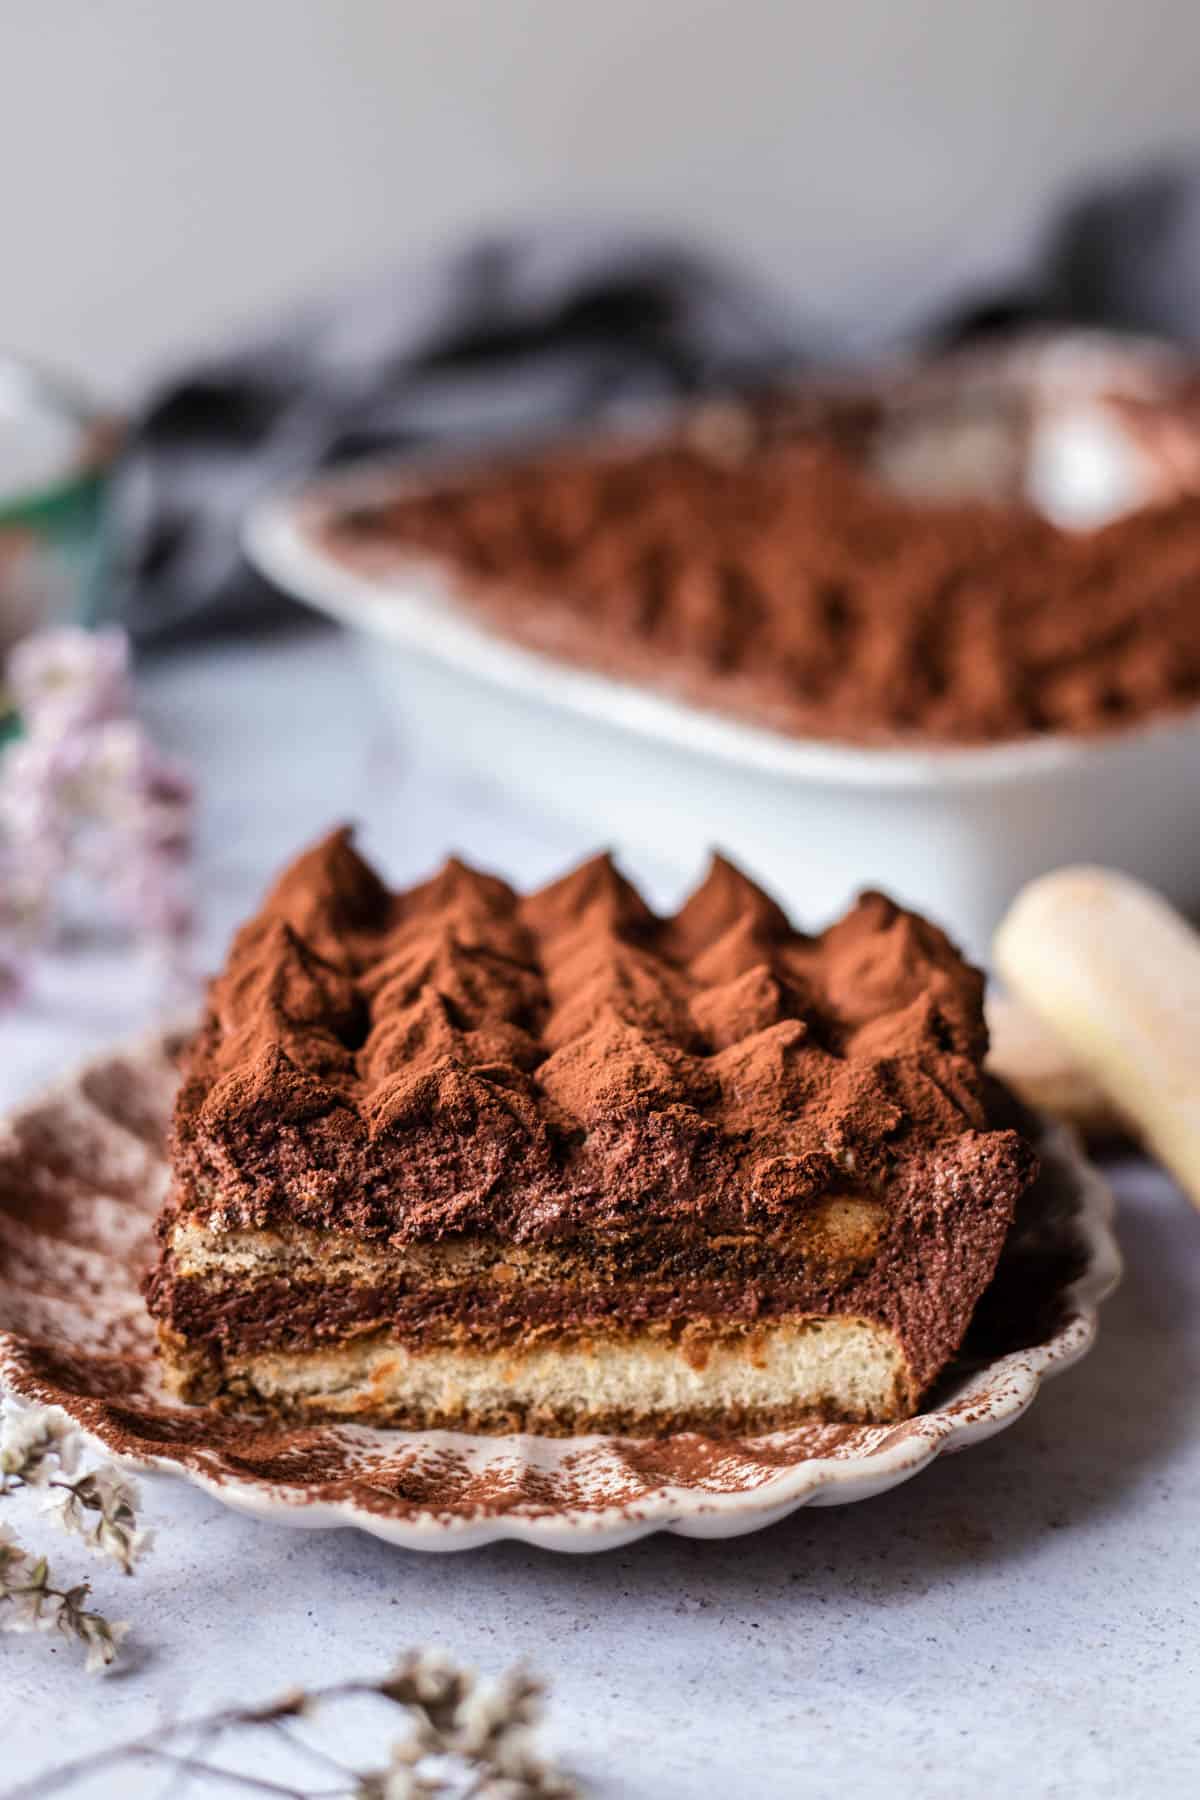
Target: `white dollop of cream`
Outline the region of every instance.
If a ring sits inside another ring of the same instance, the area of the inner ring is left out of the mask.
[[[1072,530],[1093,529],[1150,503],[1155,497],[1157,485],[1151,460],[1113,411],[1101,401],[1047,409],[1037,418],[1031,433],[1025,470],[1025,490],[1028,501],[1055,525]]]

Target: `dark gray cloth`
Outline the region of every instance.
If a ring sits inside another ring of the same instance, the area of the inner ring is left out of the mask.
[[[954,301],[931,335],[938,341],[954,341],[1043,323],[1093,327],[1158,336],[1192,348],[1200,347],[1200,166],[1163,164],[1087,188],[1056,212],[1032,268],[1007,291]]]
[[[248,505],[280,484],[356,456],[518,439],[708,392],[754,386],[838,347],[834,333],[822,340],[800,316],[718,260],[670,242],[560,229],[509,234],[367,285],[274,322],[255,340],[186,373],[152,400],[132,431],[116,487],[114,608],[140,636],[196,621],[252,621],[262,616],[269,596],[249,575],[238,555],[238,527]],[[922,340],[934,345],[1043,322],[1080,323],[1155,333],[1200,345],[1200,168],[1165,167],[1086,191],[1059,212],[1031,269],[1017,272],[1008,292],[948,297]],[[880,319],[878,339],[894,337]]]
[[[195,619],[248,621],[260,616],[268,597],[240,563],[238,523],[253,500],[292,478],[365,454],[515,439],[698,394],[766,381],[798,358],[800,331],[751,283],[711,258],[669,243],[570,231],[515,234],[383,279],[283,319],[253,341],[186,374],[153,399],[134,426],[116,485],[114,610],[141,636]]]

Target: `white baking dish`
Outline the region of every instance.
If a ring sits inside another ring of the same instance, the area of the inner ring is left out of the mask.
[[[328,501],[351,505],[395,486],[396,474],[377,468],[344,474],[261,505],[247,522],[246,549],[253,564],[284,591],[341,620],[362,636],[370,668],[406,729],[451,758],[512,787],[531,805],[587,825],[599,846],[651,854],[691,876],[712,845],[726,850],[774,890],[805,924],[820,924],[865,886],[877,886],[944,923],[972,955],[984,960],[993,928],[1018,887],[1040,872],[1065,862],[1100,861],[1142,876],[1184,906],[1200,901],[1200,831],[1197,819],[1200,712],[1094,739],[1061,736],[979,748],[863,748],[791,738],[677,701],[659,692],[562,664],[492,634],[456,601],[450,577],[439,565],[415,559],[385,580],[356,573],[322,550],[305,523]]]

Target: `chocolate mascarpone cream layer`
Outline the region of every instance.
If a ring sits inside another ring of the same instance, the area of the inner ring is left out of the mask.
[[[298,859],[237,938],[186,1061],[174,1127],[173,1192],[160,1224],[161,1261],[147,1283],[170,1383],[185,1396],[390,1423],[556,1431],[767,1427],[805,1417],[886,1419],[908,1413],[960,1343],[1035,1164],[1023,1139],[988,1124],[981,980],[936,928],[873,893],[819,937],[801,935],[762,891],[722,859],[676,915],[659,919],[605,857],[528,896],[455,861],[412,891],[390,893],[339,831]]]

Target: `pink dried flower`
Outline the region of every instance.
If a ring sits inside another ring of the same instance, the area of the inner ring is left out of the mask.
[[[52,934],[63,883],[82,877],[95,886],[177,979],[185,974],[181,959],[192,924],[189,874],[193,794],[190,781],[180,766],[160,753],[133,712],[127,641],[122,632],[59,629],[25,640],[11,653],[8,680],[21,708],[25,736],[7,750],[0,765],[0,995],[18,986],[25,957]]]
[[[92,633],[70,626],[37,633],[20,641],[10,653],[6,666],[6,679],[30,734],[47,728],[57,735],[71,726],[81,726],[128,714],[132,704],[128,638],[116,627]]]

